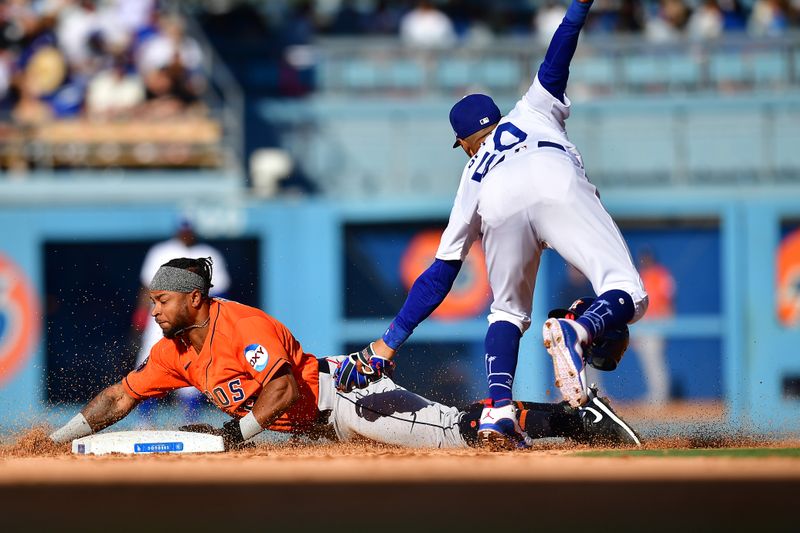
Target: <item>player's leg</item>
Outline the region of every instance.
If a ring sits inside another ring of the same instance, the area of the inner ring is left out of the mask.
[[[467,446],[459,431],[458,423],[461,413],[458,409],[430,401],[398,385],[389,378],[383,378],[371,384],[364,389],[358,389],[348,393],[336,391],[330,419],[338,438],[345,441],[360,437],[382,443],[410,447],[445,448],[458,448]]]
[[[564,152],[552,149],[538,152],[530,157],[532,178],[541,195],[529,211],[532,223],[541,237],[566,260],[581,271],[590,281],[598,297],[577,320],[549,319],[543,327],[544,342],[553,360],[557,386],[568,401],[576,407],[588,401],[581,373],[583,366],[583,346],[602,335],[605,330],[623,326],[640,318],[648,304],[640,277],[634,266],[627,246],[618,228],[598,198],[595,187],[586,179],[582,169]]]
[[[617,226],[600,201],[596,189],[586,178],[582,170],[565,153],[552,149],[533,156],[535,181],[550,184],[548,196],[539,199],[539,203],[530,209],[531,220],[540,236],[568,262],[581,271],[591,283],[598,296],[618,292],[626,301],[622,308],[614,307],[604,308],[600,297],[582,314],[587,324],[593,321],[598,323],[587,326],[592,334],[600,335],[609,321],[621,321],[619,325],[635,322],[645,313],[647,302],[641,279],[634,265],[627,245]],[[603,308],[603,312],[596,316],[595,307]]]
[[[607,399],[598,397],[596,389],[589,389],[590,400],[585,407],[573,408],[566,402],[555,403],[515,402],[520,413],[519,424],[532,439],[555,438],[554,437],[566,438],[576,442],[595,445],[626,446],[641,446],[641,440],[637,433],[611,407]],[[459,425],[463,438],[472,446],[478,446],[477,429],[484,402],[479,402],[469,406],[465,409]]]
[[[556,404],[514,401],[515,406],[519,414],[518,424],[532,440],[537,439],[559,437],[566,437],[573,438],[582,431],[582,425],[578,410],[570,407],[564,402]],[[459,425],[462,436],[471,446],[481,446],[479,439],[478,432],[481,416],[487,404],[487,401],[473,403],[464,409]]]
[[[513,179],[504,166],[495,169],[496,175],[488,176],[481,192],[479,210],[482,220],[482,241],[493,299],[489,320],[490,324],[485,339],[485,360],[489,397],[493,402],[483,410],[478,433],[484,444],[494,448],[510,448],[530,446],[529,440],[518,424],[516,408],[512,402],[512,387],[516,371],[520,338],[529,325],[532,300],[541,251],[539,240],[533,232],[524,210],[508,210],[509,184]]]

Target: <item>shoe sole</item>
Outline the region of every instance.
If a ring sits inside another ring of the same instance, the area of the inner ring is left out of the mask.
[[[543,326],[542,335],[545,348],[552,359],[555,377],[555,385],[569,405],[575,408],[581,407],[587,402],[588,398],[580,380],[579,372],[572,361],[569,350],[564,342],[564,336],[560,324],[557,319],[548,319]]]
[[[510,439],[504,435],[495,431],[489,430],[483,430],[478,432],[478,440],[480,447],[492,451],[512,451],[518,449],[517,445]]]

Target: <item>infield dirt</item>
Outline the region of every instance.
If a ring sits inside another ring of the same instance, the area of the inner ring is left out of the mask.
[[[262,445],[236,453],[216,454],[82,457],[71,455],[67,446],[47,444],[44,429],[34,429],[0,450],[0,499],[5,525],[84,530],[93,523],[100,530],[113,523],[115,530],[158,531],[176,528],[206,531],[245,526],[283,527],[292,530],[348,530],[371,523],[381,531],[481,531],[511,528],[526,531],[549,527],[663,531],[679,529],[714,531],[738,531],[751,528],[795,529],[794,505],[800,484],[800,460],[789,457],[759,458],[704,457],[672,458],[634,457],[581,457],[574,454],[590,448],[550,442],[530,451],[495,453],[478,450],[410,450],[365,443],[301,443]],[[798,447],[798,442],[738,438],[653,439],[646,446],[651,449],[731,446]]]

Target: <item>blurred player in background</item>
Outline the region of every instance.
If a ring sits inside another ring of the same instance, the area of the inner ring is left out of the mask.
[[[223,296],[230,288],[230,278],[224,258],[217,249],[207,244],[198,242],[198,237],[192,222],[183,217],[179,222],[175,235],[168,240],[154,244],[147,252],[140,273],[141,286],[137,308],[134,313],[133,322],[134,330],[141,333],[136,365],[142,364],[148,356],[151,349],[163,336],[161,329],[150,315],[152,308],[148,287],[153,277],[161,265],[176,257],[187,257],[191,258],[210,257],[215,265],[211,291],[211,296]],[[187,387],[178,391],[176,395],[185,408],[187,419],[195,419],[197,410],[204,398],[193,388]],[[146,405],[143,414],[147,417],[151,405]]]
[[[656,333],[634,335],[631,341],[635,352],[639,357],[647,389],[647,402],[662,405],[668,402],[670,398],[670,375],[665,356],[665,349],[666,343],[663,335]],[[639,253],[639,269],[644,285],[649,297],[649,304],[647,312],[643,320],[660,320],[674,317],[674,299],[676,286],[673,276],[665,266],[657,262],[654,252],[649,248],[643,248]]]
[[[608,329],[617,329],[639,319],[647,308],[647,297],[623,237],[602,204],[596,189],[587,179],[581,155],[566,135],[565,122],[570,113],[570,102],[565,93],[571,61],[592,0],[573,0],[556,32],[530,89],[505,118],[489,95],[475,94],[466,96],[452,107],[449,118],[456,136],[453,148],[461,147],[469,156],[449,219],[433,264],[415,281],[403,306],[382,337],[364,349],[357,368],[368,377],[378,375],[417,326],[442,302],[452,286],[472,243],[481,236],[493,297],[485,343],[485,357],[490,403],[482,412],[479,434],[482,443],[493,448],[526,447],[530,438],[520,426],[512,392],[521,335],[528,329],[536,277],[543,248],[551,247],[589,279],[597,297],[578,318],[549,318],[543,328],[544,343],[553,360],[557,388],[574,408],[594,400],[583,379],[584,350]]]
[[[152,315],[164,334],[144,363],[118,383],[103,390],[70,421],[51,435],[53,442],[64,443],[97,432],[127,416],[143,399],[160,397],[180,387],[194,386],[221,410],[235,417],[218,430],[205,423],[181,428],[222,435],[227,449],[235,449],[265,429],[315,437],[325,436],[345,440],[366,438],[383,443],[414,447],[451,448],[473,446],[477,441],[477,422],[484,404],[478,403],[463,411],[427,400],[393,383],[388,365],[382,379],[372,381],[366,388],[346,391],[338,390],[332,376],[340,365],[349,368],[344,376],[359,378],[353,370],[354,356],[319,358],[307,353],[285,326],[259,309],[209,296],[213,267],[208,259],[177,258],[160,266],[149,285],[149,295],[154,304]],[[515,404],[521,411],[520,423],[532,437],[568,437],[579,441],[639,446],[638,435],[601,401],[594,405],[576,409],[565,404]]]

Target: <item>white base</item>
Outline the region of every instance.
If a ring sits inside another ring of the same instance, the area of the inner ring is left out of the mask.
[[[101,433],[73,440],[72,445],[72,453],[84,455],[103,455],[113,453],[143,455],[154,453],[197,453],[224,452],[224,446],[222,436],[199,433],[179,431],[123,431],[117,432]]]

